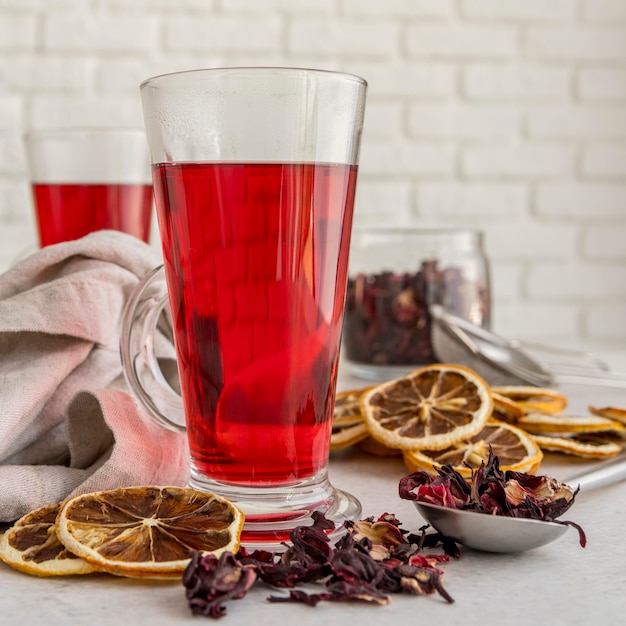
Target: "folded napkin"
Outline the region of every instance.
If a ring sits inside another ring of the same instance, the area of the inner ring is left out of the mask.
[[[31,510],[76,494],[138,484],[181,485],[187,482],[189,468],[185,437],[157,425],[133,397],[122,374],[119,345],[122,310],[131,292],[142,276],[160,263],[156,251],[142,241],[120,232],[101,231],[77,240],[43,248],[0,275],[0,522],[12,521]]]

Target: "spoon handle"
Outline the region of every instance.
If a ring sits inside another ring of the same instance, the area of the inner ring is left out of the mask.
[[[626,458],[620,457],[609,462],[602,464],[595,469],[577,474],[566,479],[565,482],[575,488],[580,485],[581,491],[599,488],[626,479]]]

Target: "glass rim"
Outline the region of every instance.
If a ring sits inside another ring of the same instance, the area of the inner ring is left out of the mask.
[[[368,86],[367,80],[355,74],[336,70],[301,67],[281,66],[225,66],[223,67],[211,67],[182,70],[160,74],[150,77],[142,81],[139,86],[140,90],[149,85],[153,85],[165,80],[169,81],[178,78],[188,77],[194,75],[243,74],[247,72],[285,74],[291,74],[306,73],[306,74],[349,79],[366,87]]]

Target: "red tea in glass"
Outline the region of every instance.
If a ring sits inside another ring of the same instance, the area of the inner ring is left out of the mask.
[[[344,165],[314,164],[187,163],[158,165],[153,173],[173,322],[177,332],[177,352],[192,462],[196,469],[218,481],[254,486],[288,484],[318,474],[327,464],[346,278],[346,264],[357,168]],[[341,260],[337,271],[324,265]]]
[[[26,134],[25,141],[40,247],[80,238],[96,230],[112,229],[127,233],[145,241],[149,242],[152,213],[152,188],[149,153],[144,128],[97,127],[93,128],[71,127],[34,130]]]
[[[152,211],[152,186],[148,184],[59,184],[39,183],[32,186],[33,190],[40,245],[45,246],[65,241],[78,239],[93,231],[111,229],[125,232],[145,241],[149,242]]]
[[[245,513],[242,543],[251,547],[278,547],[295,527],[310,524],[322,513],[340,534],[346,521],[358,519],[362,508],[355,497],[332,486],[327,474],[359,149],[367,84],[363,79],[346,74],[305,69],[267,68],[220,68],[176,73],[150,78],[140,86],[153,168],[153,186],[165,265],[142,280],[125,309],[121,347],[123,367],[131,389],[153,417],[164,426],[187,433],[191,487],[225,496]],[[163,308],[171,320],[181,392],[178,396],[160,373],[155,351],[157,321]]]

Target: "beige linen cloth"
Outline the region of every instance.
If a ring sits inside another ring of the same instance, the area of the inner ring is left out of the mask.
[[[123,376],[119,351],[121,316],[125,303],[140,278],[160,262],[154,249],[140,240],[116,231],[100,231],[76,241],[63,243],[41,249],[0,275],[0,522],[12,521],[35,508],[81,493],[133,485],[185,485],[188,475],[188,458],[185,437],[157,425],[132,396]]]

